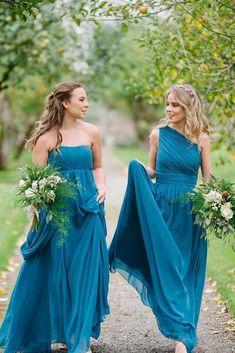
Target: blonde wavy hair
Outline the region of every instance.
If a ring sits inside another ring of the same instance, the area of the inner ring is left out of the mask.
[[[56,129],[57,137],[56,145],[54,149],[57,151],[62,142],[62,136],[59,131],[62,126],[63,120],[65,113],[65,109],[63,105],[63,101],[69,101],[72,95],[73,90],[82,86],[76,82],[72,81],[66,81],[61,83],[56,86],[51,94],[46,97],[45,104],[45,109],[39,120],[35,124],[35,128],[31,136],[26,142],[25,148],[33,149],[39,137],[54,127]]]
[[[190,141],[195,140],[199,144],[199,137],[202,132],[209,134],[208,122],[203,112],[203,106],[202,101],[199,94],[195,88],[188,84],[184,84],[182,85],[174,85],[170,87],[166,94],[165,102],[166,101],[170,93],[174,93],[177,102],[183,109],[185,113],[186,121],[185,131],[185,135]],[[166,117],[160,121],[158,126],[164,126],[168,125],[168,118]]]

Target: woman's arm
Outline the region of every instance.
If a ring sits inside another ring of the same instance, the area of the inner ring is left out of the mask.
[[[39,166],[42,166],[47,164],[48,159],[49,145],[48,140],[49,142],[49,136],[46,134],[44,134],[39,137],[33,149],[33,163]]]
[[[156,174],[156,157],[158,146],[159,133],[159,129],[157,128],[153,130],[150,135],[150,143],[149,160],[146,169],[148,173],[151,178],[154,178]]]
[[[98,191],[98,196],[97,201],[100,203],[104,202],[105,197],[106,193],[106,179],[104,170],[102,164],[102,141],[101,134],[98,128],[93,126],[92,133],[93,137],[92,139],[93,163],[93,170],[95,183],[97,187]]]
[[[201,157],[202,159],[201,164],[202,176],[204,180],[207,183],[210,179],[211,173],[211,169],[210,150],[210,142],[209,137],[208,135],[203,133],[203,134],[200,139]]]

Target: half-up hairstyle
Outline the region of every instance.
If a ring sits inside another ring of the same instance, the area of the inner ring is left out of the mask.
[[[202,101],[196,89],[187,83],[182,85],[177,85],[171,86],[166,95],[166,102],[170,93],[174,93],[177,102],[183,109],[185,113],[186,121],[185,132],[185,136],[191,141],[195,139],[198,144],[199,142],[199,137],[202,132],[209,134],[208,123],[206,118],[203,112],[203,106]],[[168,124],[168,118],[166,117],[160,121],[160,126],[164,126]]]
[[[75,82],[71,81],[66,81],[61,83],[56,86],[51,94],[46,97],[45,104],[45,109],[42,115],[35,125],[35,129],[31,137],[27,140],[26,144],[26,148],[33,149],[39,137],[48,131],[55,127],[57,132],[57,138],[56,145],[54,149],[57,151],[59,146],[62,142],[62,136],[59,131],[62,126],[63,121],[65,113],[65,109],[63,105],[63,101],[69,101],[72,95],[73,90],[77,88],[82,87],[81,85]]]

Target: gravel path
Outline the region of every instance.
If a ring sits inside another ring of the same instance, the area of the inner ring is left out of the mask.
[[[150,309],[144,306],[136,293],[122,278],[119,274],[111,274],[110,279],[109,299],[111,312],[103,324],[101,335],[99,341],[93,341],[91,346],[93,353],[174,353],[174,345],[172,341],[165,338],[158,331],[155,319]],[[208,281],[206,285],[198,331],[199,343],[195,353],[235,353],[235,338],[234,334],[235,330],[234,322],[217,294],[214,284]],[[108,227],[108,242],[110,242],[115,226],[117,216],[122,199],[126,183],[126,170],[119,161],[114,158],[111,152],[105,151],[104,158],[106,171],[108,178],[107,188],[108,190],[106,203]],[[1,320],[7,305],[9,296],[20,266],[21,258],[17,250],[15,255],[10,261],[7,271],[0,273],[0,288],[4,289],[3,293],[0,292],[0,320]]]

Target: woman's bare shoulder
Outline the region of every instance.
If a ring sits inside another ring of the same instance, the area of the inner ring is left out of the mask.
[[[210,139],[208,134],[203,132],[202,132],[199,137],[199,142],[201,147],[210,145]]]
[[[151,132],[149,138],[150,136],[150,140],[153,140],[158,141],[159,137],[159,127],[157,126],[158,127],[154,127]]]
[[[96,136],[101,134],[100,128],[97,126],[91,123],[84,122],[82,123],[84,128],[85,128],[87,132],[93,136]]]
[[[35,147],[38,148],[44,148],[48,150],[49,150],[53,149],[56,143],[57,138],[57,134],[55,129],[49,129],[51,130],[47,131],[38,137]]]
[[[154,127],[151,131],[150,135],[157,136],[159,136],[159,128],[160,130],[159,126],[155,126],[157,127]]]

